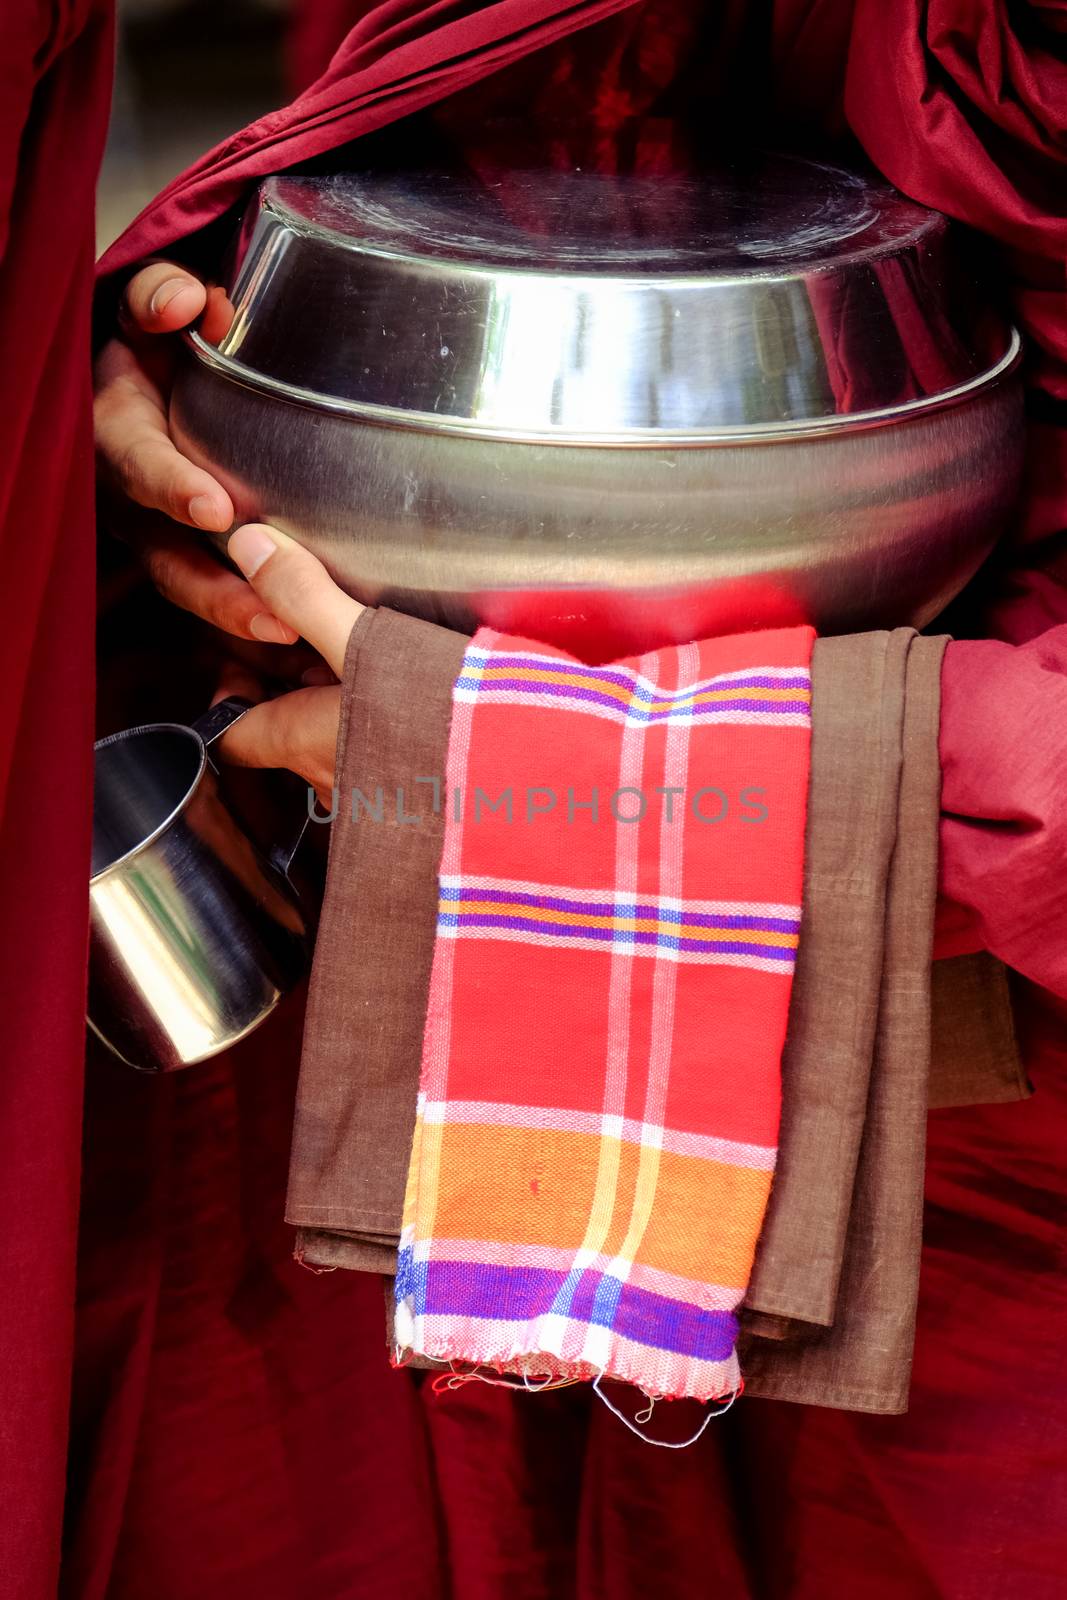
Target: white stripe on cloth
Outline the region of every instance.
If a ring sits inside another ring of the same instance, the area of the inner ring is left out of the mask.
[[[643,1121],[645,1126],[662,1128],[672,1056],[677,973],[677,962],[660,960],[654,968],[651,1027]],[[626,1282],[651,1218],[660,1168],[661,1141],[641,1142],[629,1227],[607,1274]],[[668,824],[665,811],[660,819],[658,876],[660,894],[680,900],[684,884],[684,832]],[[664,758],[664,787],[684,790],[688,776],[689,734],[687,725],[674,721],[667,728]],[[691,643],[677,651],[679,683],[685,683],[699,667],[699,651]]]
[[[662,943],[638,943],[631,934],[621,931],[614,934],[611,940],[600,940],[577,934],[567,936],[543,933],[533,930],[470,926],[439,926],[437,931],[439,940],[478,939],[504,940],[541,944],[551,947],[599,951],[617,957],[640,956],[674,963],[722,965],[790,975],[794,968],[795,953],[791,951],[780,957],[762,956],[715,951],[695,951],[687,949],[673,949]],[[739,930],[737,939],[744,940],[744,930]],[[757,934],[751,942],[758,942]],[[663,940],[672,936],[662,935]]]
[[[634,1385],[650,1397],[665,1395],[703,1400],[724,1398],[735,1393],[740,1385],[740,1368],[735,1354],[715,1363],[641,1344],[601,1327],[595,1365],[579,1353],[585,1347],[589,1324],[551,1313],[526,1322],[423,1313],[411,1319],[408,1343],[447,1366],[455,1357],[456,1349],[464,1350],[463,1362],[496,1366],[506,1363],[509,1370],[533,1376],[594,1376],[602,1372],[610,1360],[612,1377]]]
[[[561,1108],[478,1101],[431,1101],[420,1095],[419,1112],[425,1122],[457,1124],[490,1125],[609,1136],[635,1144],[656,1142],[669,1153],[761,1170],[774,1170],[776,1148],[643,1123],[631,1118],[608,1118],[602,1113]]]
[[[621,1160],[620,1140],[611,1138],[608,1129],[624,1120],[630,1049],[632,964],[625,950],[611,942],[604,1094],[601,1116],[596,1179],[589,1220],[573,1265],[576,1270],[587,1269],[601,1254],[614,1219]],[[635,896],[638,884],[639,836],[644,823],[622,825],[615,821],[614,885],[624,894]],[[641,788],[646,747],[644,729],[637,724],[624,724],[620,746],[618,788]],[[641,666],[649,677],[659,677],[660,657],[655,651],[641,658]],[[588,1325],[582,1324],[592,1338]]]

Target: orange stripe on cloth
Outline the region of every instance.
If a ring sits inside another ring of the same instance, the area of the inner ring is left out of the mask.
[[[426,1194],[420,1217],[432,1218],[432,1233],[439,1237],[476,1238],[484,1230],[487,1211],[492,1220],[492,1236],[503,1243],[563,1247],[580,1242],[593,1200],[604,1135],[469,1124],[447,1124],[439,1130],[437,1200]],[[652,1212],[634,1258],[653,1269],[719,1284],[745,1286],[771,1182],[772,1173],[660,1151]],[[601,1254],[615,1256],[624,1242],[632,1214],[642,1147],[615,1139],[618,1173],[615,1197]],[[425,1237],[416,1223],[415,1241]]]

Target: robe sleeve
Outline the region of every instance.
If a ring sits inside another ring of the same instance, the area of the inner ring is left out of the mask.
[[[935,955],[948,955],[983,947],[1038,984],[1067,998],[1067,622],[1019,646],[993,640],[960,640],[950,643],[943,664],[940,751],[942,768],[940,898]]]
[[[87,1310],[76,1283],[85,1042],[85,987],[92,800],[94,577],[93,461],[88,332],[94,249],[93,195],[107,126],[113,53],[112,8],[105,0],[1,0],[0,9],[0,566],[5,623],[0,633],[0,1178],[0,1366],[4,1388],[0,1429],[0,1594],[21,1600],[44,1600],[57,1594],[65,1533],[77,1537],[80,1509],[100,1507],[100,1485],[71,1484],[67,1449],[76,1320]],[[96,1439],[85,1439],[79,1462],[96,1458]],[[115,1374],[94,1395],[94,1422]]]

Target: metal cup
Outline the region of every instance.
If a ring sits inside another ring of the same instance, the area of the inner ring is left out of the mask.
[[[208,752],[211,744],[249,708],[248,702],[233,697],[217,704],[191,727],[172,723],[149,724],[115,734],[96,743],[90,918],[89,1026],[128,1065],[151,1072],[170,1071],[200,1062],[228,1048],[254,1030],[302,975],[308,961],[308,922],[287,873],[304,827],[291,849],[267,857],[241,829],[222,798]]]

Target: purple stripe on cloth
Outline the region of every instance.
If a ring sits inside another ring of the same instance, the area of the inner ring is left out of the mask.
[[[808,700],[766,701],[744,696],[696,706],[685,705],[657,711],[646,711],[636,700],[627,705],[610,695],[599,693],[593,689],[521,679],[498,683],[487,683],[481,679],[462,676],[456,679],[455,689],[469,689],[481,695],[498,694],[533,693],[559,699],[569,698],[580,703],[602,705],[628,717],[650,723],[682,716],[709,718],[721,713],[741,710],[763,714],[810,714],[810,705]]]
[[[659,948],[683,952],[765,956],[785,962],[795,962],[796,952],[793,948],[755,942],[704,940],[674,934],[606,928],[594,928],[558,923],[547,924],[531,918],[490,914],[441,912],[438,918],[438,929],[474,927],[525,932],[556,937],[585,938],[605,943],[615,942],[654,945]]]
[[[616,901],[610,904],[502,889],[461,888],[441,886],[440,899],[456,902],[460,911],[465,898],[480,902],[498,902],[525,905],[541,909],[565,911],[576,914],[644,918],[674,923],[683,928],[694,927],[799,933],[800,919],[792,919],[728,913],[723,914],[681,911],[640,903],[623,907]]]
[[[671,689],[659,687],[652,688],[636,682],[633,675],[618,669],[593,667],[577,662],[548,660],[527,656],[504,654],[466,663],[463,672],[475,669],[479,675],[489,669],[522,668],[537,671],[559,671],[585,678],[590,681],[614,684],[631,691],[636,699],[671,699],[714,687],[810,689],[810,674],[802,671],[784,675],[754,672],[737,676],[715,676],[692,685]]]
[[[678,1352],[696,1359],[712,1362],[724,1360],[733,1353],[739,1332],[738,1318],[731,1312],[702,1310],[694,1305],[667,1299],[625,1283],[617,1302],[611,1324],[614,1333],[646,1346]]]
[[[540,1268],[500,1267],[445,1260],[420,1263],[416,1271],[415,1312],[436,1315],[474,1316],[503,1321],[527,1321],[550,1312],[555,1298],[567,1275],[563,1272]]]
[[[739,1325],[734,1313],[718,1310],[707,1311],[651,1292],[589,1270],[584,1273],[568,1314],[572,1320],[608,1326],[621,1336],[644,1345],[712,1362],[727,1359],[734,1349]],[[568,1275],[561,1272],[535,1268],[494,1267],[463,1262],[435,1261],[420,1265],[407,1280],[406,1287],[414,1290],[415,1314],[486,1318],[490,1320],[528,1322],[552,1313],[554,1302]]]

